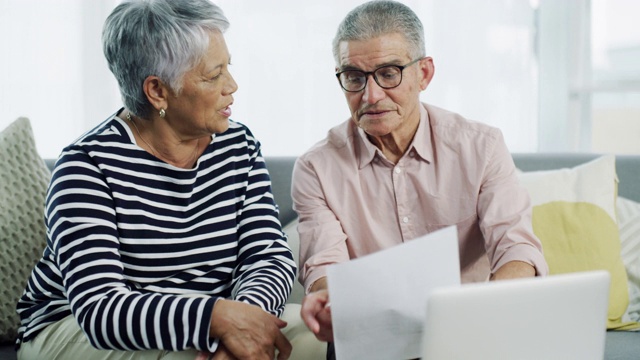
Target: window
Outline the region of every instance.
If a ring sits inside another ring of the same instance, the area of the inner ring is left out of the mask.
[[[297,1],[244,1],[222,0],[220,4],[231,21],[231,27],[226,35],[233,62],[232,71],[239,85],[234,106],[234,118],[247,124],[262,141],[266,154],[299,154],[324,137],[327,131],[349,118],[349,111],[341,89],[334,75],[335,67],[331,46],[338,24],[347,12],[364,1],[354,0],[301,2]],[[422,96],[423,101],[458,112],[464,116],[499,127],[504,132],[509,148],[514,151],[535,151],[537,127],[537,73],[533,32],[534,12],[528,1],[488,0],[415,0],[403,1],[417,13],[424,25],[427,55],[433,56],[436,70],[434,79]]]
[[[640,12],[640,3],[629,0],[588,0],[558,1],[549,0],[540,2],[537,8],[538,15],[540,76],[540,112],[539,125],[540,151],[580,151],[606,153],[640,153],[640,92],[640,32],[632,30]]]
[[[638,17],[640,4],[633,0],[406,0],[422,20],[425,27],[427,55],[434,57],[436,74],[421,100],[500,128],[510,150],[515,152],[570,151],[640,153],[640,59],[640,32],[630,30]],[[334,72],[331,42],[338,24],[344,15],[364,0],[335,0],[304,2],[293,0],[216,0],[230,20],[231,26],[225,37],[232,56],[232,72],[239,86],[235,99],[232,118],[249,126],[262,143],[264,155],[298,155],[323,138],[328,130],[348,118],[349,111]],[[100,35],[103,23],[118,0],[63,0],[63,4],[52,0],[0,0],[0,47],[5,50],[0,60],[0,92],[4,113],[0,123],[2,129],[19,115],[31,118],[40,155],[55,158],[64,146],[105,119],[121,106],[119,92],[102,54]]]
[[[593,66],[591,94],[591,150],[598,152],[627,153],[640,153],[640,33],[637,26],[637,20],[640,16],[640,2],[629,0],[592,0],[592,12],[591,16],[592,32],[591,58]]]

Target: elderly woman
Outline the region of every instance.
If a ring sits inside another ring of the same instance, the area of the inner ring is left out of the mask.
[[[277,317],[283,313],[297,269],[277,216],[277,209],[258,141],[244,125],[229,120],[236,84],[229,71],[230,57],[223,35],[229,24],[220,8],[205,0],[173,1],[125,1],[115,8],[104,24],[103,47],[110,68],[118,82],[125,107],[63,150],[55,167],[46,200],[47,245],[41,260],[37,263],[17,307],[22,321],[17,342],[19,358],[101,359],[186,358],[212,354],[214,359],[239,358],[261,359],[288,358],[292,347],[282,332],[287,323]]]

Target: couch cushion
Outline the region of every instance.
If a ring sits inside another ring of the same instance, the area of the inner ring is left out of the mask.
[[[615,206],[617,183],[615,169],[615,157],[611,155],[600,157],[587,163],[568,169],[521,173],[519,178],[531,195],[533,208],[533,224],[534,232],[542,241],[545,259],[547,260],[551,274],[593,270],[600,269],[609,271],[611,280],[607,328],[612,329],[630,329],[640,327],[638,323],[621,321],[629,303],[626,271],[620,255],[620,242]]]
[[[287,224],[294,220],[297,216],[292,207],[291,188],[291,177],[296,157],[292,156],[272,156],[268,157],[265,157],[265,162],[271,177],[272,185],[272,191],[276,202],[279,208],[279,219],[283,227]]]
[[[35,263],[42,253],[46,242],[43,215],[44,199],[50,176],[50,172],[37,152],[29,120],[25,118],[19,118],[0,133],[0,204],[0,284],[0,342],[14,341],[19,323],[19,318],[16,312],[16,304],[23,291],[28,277]]]
[[[296,217],[294,220],[283,226],[283,231],[287,236],[287,240],[290,247],[293,253],[293,257],[295,262],[298,267],[298,273],[299,273],[301,265],[299,262],[299,235],[297,231],[298,220]],[[289,303],[296,303],[301,304],[302,300],[304,296],[304,289],[299,281],[296,279],[294,282],[293,288],[290,296],[288,300]]]
[[[617,210],[620,233],[621,249],[621,256],[627,272],[629,291],[629,305],[627,310],[628,318],[635,322],[640,322],[640,203],[623,197],[619,197],[617,203]]]

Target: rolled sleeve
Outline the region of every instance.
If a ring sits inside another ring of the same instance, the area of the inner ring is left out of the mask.
[[[494,146],[488,147],[486,174],[479,196],[478,209],[481,230],[485,239],[485,245],[490,264],[491,273],[494,273],[505,264],[512,261],[520,261],[528,263],[534,267],[538,276],[548,275],[548,267],[543,255],[541,242],[535,235],[532,228],[532,212],[529,194],[519,183],[515,171],[515,166],[503,140],[500,132],[496,130]]]
[[[299,217],[298,231],[300,236],[300,267],[299,278],[307,293],[314,282],[326,275],[326,267],[331,264],[342,262],[350,260],[346,243],[347,237],[343,231],[341,225],[334,212],[330,209],[324,196],[324,190],[319,177],[314,168],[308,160],[302,157],[297,160],[293,170],[292,191],[293,206]],[[325,187],[330,185],[324,183]]]

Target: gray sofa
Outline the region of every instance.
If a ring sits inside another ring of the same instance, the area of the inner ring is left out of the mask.
[[[267,157],[266,161],[272,178],[274,196],[280,208],[280,220],[288,234],[296,257],[298,246],[296,239],[295,228],[296,213],[292,210],[290,191],[290,183],[295,157]],[[517,167],[524,171],[530,171],[571,167],[595,158],[597,154],[539,154],[514,154],[513,157]],[[605,359],[611,360],[640,359],[640,332],[611,332],[607,332],[605,355]],[[619,195],[640,202],[640,156],[616,156],[617,173],[620,181],[619,190]],[[12,343],[0,344],[0,360],[16,358]],[[300,303],[303,293],[301,285],[297,283],[289,300],[294,303]],[[51,168],[54,162],[47,159],[47,165]]]

